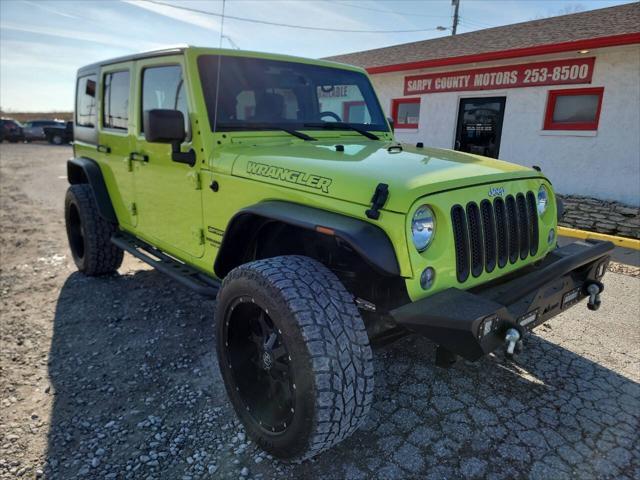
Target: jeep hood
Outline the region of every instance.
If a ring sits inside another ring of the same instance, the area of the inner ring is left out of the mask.
[[[391,148],[397,143],[378,141],[345,142],[343,137],[340,142],[345,151],[338,151],[336,140],[308,142],[275,141],[228,145],[220,153],[222,163],[230,167],[233,175],[368,206],[377,185],[382,182],[389,186],[389,196],[383,210],[406,213],[412,204],[420,197],[433,193],[483,183],[489,183],[542,176],[532,169],[493,159],[451,150],[430,148]]]

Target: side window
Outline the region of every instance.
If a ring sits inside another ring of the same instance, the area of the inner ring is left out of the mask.
[[[97,75],[86,75],[88,76],[79,77],[77,81],[75,121],[76,125],[84,127],[95,128],[97,119],[96,104],[96,87]]]
[[[103,99],[102,120],[104,128],[127,130],[128,126],[128,114],[130,82],[130,76],[129,71],[120,71],[105,74],[104,78]]]
[[[178,65],[172,65],[168,66],[152,67],[143,69],[142,86],[142,108],[141,131],[144,132],[144,112],[153,109],[167,109],[178,110],[182,112],[185,120],[185,130],[189,137],[189,120],[188,105],[182,73],[182,68]]]

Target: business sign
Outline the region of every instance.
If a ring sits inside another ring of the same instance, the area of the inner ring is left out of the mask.
[[[595,61],[594,57],[560,60],[459,71],[409,76],[405,77],[404,88],[404,95],[412,95],[430,93],[485,90],[569,84],[591,83]]]

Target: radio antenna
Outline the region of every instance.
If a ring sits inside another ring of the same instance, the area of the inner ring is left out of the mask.
[[[218,102],[219,98],[220,83],[221,73],[221,60],[222,56],[220,51],[218,54],[217,67],[217,72],[216,87],[214,108],[215,110],[214,114],[214,118],[213,133],[216,133],[217,126],[218,112],[219,106]],[[225,12],[226,0],[222,0],[222,7],[220,29],[219,44],[219,48],[221,51],[224,37],[224,28]]]

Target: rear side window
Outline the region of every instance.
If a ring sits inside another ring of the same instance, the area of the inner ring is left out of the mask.
[[[187,102],[181,66],[177,65],[172,65],[168,66],[152,67],[144,69],[143,73],[142,88],[142,110],[141,131],[144,132],[144,112],[154,109],[167,109],[178,110],[183,113],[185,121],[185,131],[189,133],[189,122]]]
[[[76,125],[84,127],[95,128],[97,119],[96,104],[96,86],[97,76],[93,74],[78,78],[76,96],[76,114],[75,119]]]
[[[103,127],[114,129],[127,130],[128,124],[129,88],[130,76],[128,71],[119,71],[105,74],[104,78],[103,101]]]

